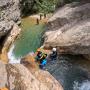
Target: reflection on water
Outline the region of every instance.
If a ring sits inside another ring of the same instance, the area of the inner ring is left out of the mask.
[[[77,56],[63,55],[64,56],[60,56],[57,61],[53,62],[49,62],[46,67],[51,74],[61,83],[64,88],[64,90],[90,90],[90,72],[89,74],[90,70],[90,61],[88,60],[83,59],[83,57],[81,56]]]

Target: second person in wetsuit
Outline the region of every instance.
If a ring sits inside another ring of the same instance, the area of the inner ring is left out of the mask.
[[[52,50],[52,54],[50,54],[50,59],[52,60],[56,60],[57,58],[57,52],[56,48],[53,48]]]

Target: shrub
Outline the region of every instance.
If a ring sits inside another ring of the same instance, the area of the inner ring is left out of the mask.
[[[41,13],[49,13],[54,11],[58,0],[35,0],[36,4],[35,2],[34,8],[38,10],[36,11],[39,11]]]

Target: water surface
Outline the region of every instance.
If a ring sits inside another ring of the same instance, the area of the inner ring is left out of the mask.
[[[77,55],[79,56],[65,55],[60,55],[57,60],[58,61],[52,61],[48,62],[47,66],[46,67],[47,70],[61,83],[64,89],[65,90],[90,90],[90,61],[85,59],[84,57],[80,55],[81,56]]]
[[[15,41],[13,45],[11,47],[8,53],[9,63],[20,63],[20,59],[29,53],[35,52],[37,49],[38,48],[42,45],[42,36],[45,30],[45,23],[41,21],[40,20],[40,24],[38,26],[36,23],[36,18],[26,17],[27,18],[23,18],[22,21],[21,26],[22,30],[19,36]]]
[[[41,44],[42,40],[41,42],[42,38],[42,35],[45,29],[45,25],[42,23],[41,22],[38,26],[37,24],[36,26],[35,19],[33,19],[29,17],[27,18],[22,19],[22,23],[21,27],[23,31],[21,33],[17,40],[16,39],[14,46],[15,44],[14,53],[16,57],[20,57],[24,56],[30,52],[35,52],[37,49],[38,48],[40,47],[42,43]]]

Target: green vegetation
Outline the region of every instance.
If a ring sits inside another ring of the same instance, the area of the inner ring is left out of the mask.
[[[81,1],[79,0],[64,0],[65,2],[66,3],[77,2]]]
[[[54,12],[56,8],[56,7],[65,5],[65,4],[73,2],[77,2],[81,0],[22,0],[21,4],[22,14],[23,14],[27,15],[25,14],[39,13],[37,12],[41,13],[45,13],[45,14]]]
[[[40,12],[43,13],[49,13],[54,11],[57,4],[58,0],[35,0],[36,4],[35,2],[34,9],[35,9]]]
[[[22,16],[26,16],[27,14],[31,13],[32,9],[34,5],[34,0],[21,0],[20,4],[22,4],[20,6],[21,10],[21,14]]]
[[[61,5],[61,6],[67,3],[76,2],[81,1],[79,0],[35,0],[35,3],[33,9],[41,13],[50,13],[55,11],[56,7]]]

